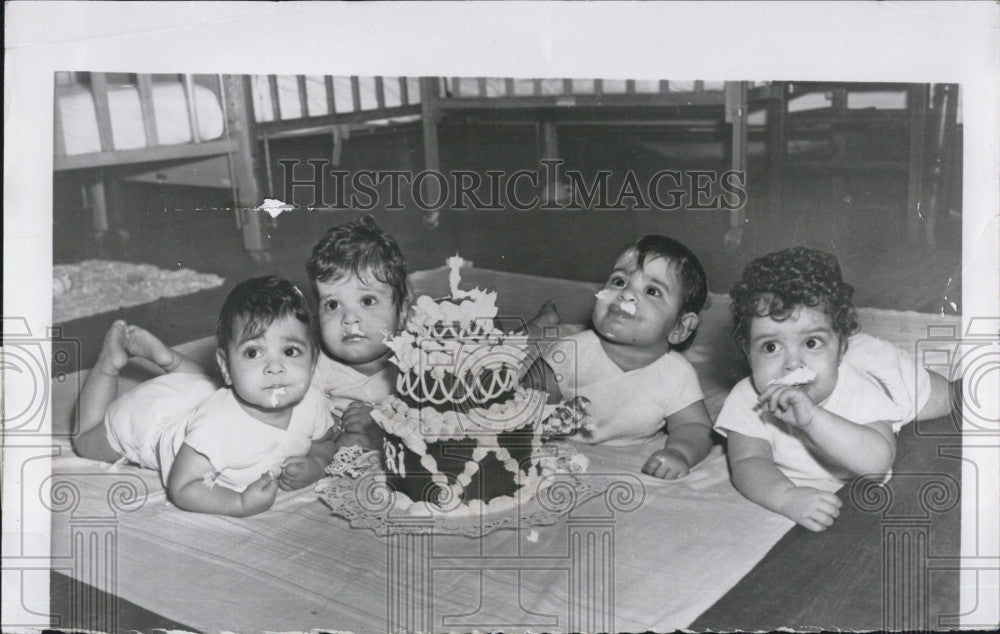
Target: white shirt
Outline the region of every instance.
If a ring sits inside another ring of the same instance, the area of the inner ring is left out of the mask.
[[[838,369],[838,380],[832,393],[819,405],[830,412],[858,424],[865,425],[881,421],[890,423],[894,431],[913,418],[926,401],[929,390],[924,390],[919,404],[917,386],[923,387],[929,383],[928,375],[921,378],[916,366],[905,352],[868,335],[857,335],[849,341],[848,351],[857,344],[855,356],[845,356]],[[757,409],[758,395],[749,376],[739,382],[729,394],[716,421],[716,429],[725,436],[726,430],[765,440],[771,445],[775,464],[794,484],[834,490],[854,476],[849,471],[822,458],[805,432],[780,420],[761,409]],[[862,370],[846,360],[873,360],[879,355],[892,362]]]
[[[681,354],[672,350],[647,366],[626,372],[617,366],[605,353],[596,334],[591,330],[586,330],[563,339],[544,352],[543,357],[555,374],[564,399],[582,396],[590,400],[590,413],[598,428],[591,434],[579,433],[573,438],[588,442],[622,446],[642,443],[663,432],[666,417],[704,398],[695,370]]]
[[[322,438],[330,427],[332,420],[324,411],[318,395],[309,393],[293,410],[287,428],[283,430],[255,419],[241,407],[231,389],[223,387],[197,407],[188,419],[184,428],[183,442],[208,459],[218,474],[215,483],[237,491],[242,491],[269,470],[277,477],[284,461],[291,457],[306,455],[313,441]]]
[[[391,394],[395,392],[396,371],[394,366],[388,364],[376,374],[370,376],[362,373],[349,366],[334,360],[323,354],[319,358],[312,380],[312,388],[318,389],[326,398],[335,415],[339,416],[352,401],[360,401],[376,405],[381,403]]]

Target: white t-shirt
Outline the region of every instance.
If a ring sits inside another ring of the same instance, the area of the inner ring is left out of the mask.
[[[855,423],[865,425],[880,421],[890,423],[894,432],[914,418],[929,398],[929,377],[923,368],[918,368],[906,352],[868,335],[856,335],[849,340],[848,352],[855,348],[855,355],[845,355],[838,369],[838,380],[832,393],[819,405],[828,411]],[[793,483],[833,491],[854,476],[851,472],[822,458],[806,434],[799,429],[780,420],[761,409],[757,409],[758,395],[749,376],[739,382],[728,395],[716,421],[716,429],[724,435],[729,431],[765,440],[771,445],[775,464]],[[863,370],[854,364],[860,361],[870,363]]]
[[[339,416],[352,401],[360,401],[376,405],[381,403],[391,394],[395,392],[396,371],[394,366],[388,364],[379,372],[370,376],[364,374],[321,353],[312,380],[312,388],[317,389],[324,396],[335,415]]]
[[[580,432],[573,438],[588,442],[622,446],[640,444],[663,432],[666,417],[704,398],[695,370],[681,354],[672,350],[646,367],[626,372],[617,366],[605,353],[596,334],[589,329],[565,338],[545,351],[543,357],[555,374],[564,399],[582,396],[590,400],[590,413],[598,428],[591,433]]]
[[[196,373],[170,373],[145,381],[117,398],[106,412],[105,423],[109,444],[127,460],[145,468],[158,470],[165,487],[175,458],[184,442],[208,458],[217,471],[223,472],[217,483],[241,491],[268,470],[275,470],[286,458],[307,453],[312,441],[322,437],[333,423],[328,406],[320,392],[311,389],[294,409],[287,430],[279,430],[254,419],[239,405],[229,388],[219,389],[210,377]]]
[[[183,443],[208,458],[217,473],[215,483],[237,491],[242,491],[269,470],[276,476],[280,473],[282,464],[287,458],[307,455],[313,441],[322,438],[333,423],[322,407],[318,395],[307,395],[293,410],[287,429],[280,429],[255,419],[241,407],[231,389],[225,388],[219,390],[196,408],[186,423]]]

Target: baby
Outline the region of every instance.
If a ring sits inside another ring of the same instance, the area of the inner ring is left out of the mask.
[[[837,259],[828,253],[797,247],[760,257],[749,264],[732,292],[733,337],[745,353],[752,375],[739,382],[728,396],[716,422],[716,428],[728,437],[728,452],[734,486],[749,499],[814,531],[826,530],[838,515],[841,501],[833,492],[854,476],[864,475],[887,480],[895,457],[895,432],[910,419],[938,417],[948,412],[947,381],[920,368],[906,352],[866,335],[852,335],[857,329],[857,314],[851,300],[854,288],[843,281]],[[858,365],[844,358],[850,341],[853,357]]]
[[[619,256],[605,285],[598,295],[592,313],[593,328],[572,336],[543,352],[545,387],[556,400],[581,396],[587,398],[595,428],[586,439],[591,442],[619,445],[640,444],[661,434],[665,423],[668,436],[664,447],[651,455],[642,468],[643,472],[660,478],[673,479],[684,476],[709,453],[711,422],[694,368],[680,353],[693,339],[707,295],[706,276],[696,256],[682,244],[665,236],[649,235],[639,239]]]
[[[219,390],[198,364],[169,348],[147,331],[117,320],[107,334],[99,358],[81,389],[78,433],[74,435],[74,448],[80,456],[112,462],[121,459],[159,471],[171,499],[180,509],[235,516],[255,515],[272,507],[279,487],[277,477],[286,459],[306,456],[313,446],[328,441],[332,422],[319,396],[306,398],[317,357],[310,333],[311,315],[301,292],[286,279],[264,276],[240,282],[225,299],[218,321],[216,359],[226,386]],[[158,364],[167,373],[145,382],[118,397],[117,378],[131,354]]]
[[[342,433],[336,438],[338,446],[359,444],[367,448],[381,447],[381,430],[368,416],[374,407],[395,391],[396,366],[388,362],[393,353],[385,343],[387,336],[398,334],[404,325],[413,293],[408,278],[404,256],[392,236],[380,228],[371,216],[366,216],[329,229],[314,247],[307,264],[307,272],[317,299],[322,350],[313,379],[313,386],[326,396],[335,414],[342,419]],[[547,307],[526,326],[529,333],[538,333],[544,325],[557,318],[551,308]],[[322,477],[322,473],[313,473],[312,465],[306,464],[306,479]]]
[[[340,421],[336,442],[337,446],[359,445],[371,449],[381,447],[381,431],[369,416],[370,410],[395,390],[396,371],[389,359],[392,353],[384,342],[387,336],[397,334],[405,319],[411,294],[404,257],[395,240],[377,225],[370,215],[328,229],[315,246],[307,262],[307,271],[318,305],[318,317],[322,349],[312,381],[313,388],[325,397],[329,407]],[[288,464],[294,483],[308,483],[322,478],[323,470],[316,471],[311,463],[304,463],[302,474],[294,464]]]

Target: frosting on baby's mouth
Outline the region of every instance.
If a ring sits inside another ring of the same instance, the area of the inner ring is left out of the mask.
[[[804,366],[796,369],[768,383],[768,385],[791,386],[808,384],[814,382],[817,377],[817,373],[813,370]]]
[[[364,332],[363,332],[358,324],[354,323],[351,326],[348,332],[349,335],[356,336],[364,336]]]
[[[277,406],[281,399],[285,396],[286,392],[286,387],[282,386],[275,389],[271,392],[270,399],[270,404],[272,408]]]
[[[633,297],[621,299],[615,303],[621,311],[631,315],[635,315],[637,308],[637,300]],[[612,298],[617,292],[613,289],[602,289],[595,294],[596,299],[605,300]]]

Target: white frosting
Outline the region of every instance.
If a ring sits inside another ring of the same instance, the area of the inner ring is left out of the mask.
[[[431,407],[411,407],[397,396],[390,396],[371,413],[372,419],[388,433],[401,439],[407,449],[418,456],[422,468],[431,474],[431,481],[441,488],[441,505],[413,501],[404,493],[394,492],[395,510],[415,515],[465,517],[506,512],[534,497],[543,476],[555,472],[576,472],[586,468],[587,459],[582,456],[566,462],[542,454],[542,433],[554,429],[539,423],[555,411],[556,405],[546,405],[546,393],[518,386],[521,374],[531,360],[533,349],[525,335],[506,334],[493,324],[497,315],[496,294],[476,288],[466,292],[458,288],[463,259],[457,255],[447,259],[451,299],[436,301],[426,295],[417,298],[403,332],[384,339],[394,355],[389,359],[399,368],[397,390],[417,403],[437,405],[490,402],[510,394],[504,401],[462,412],[451,409],[439,412]],[[494,497],[488,504],[476,499],[465,505],[458,502],[488,454],[492,452],[519,487],[514,495]],[[466,438],[473,437],[480,442],[453,483],[439,469],[434,457],[428,454],[428,443]],[[531,430],[532,464],[540,467],[525,474],[508,450],[499,446],[498,434],[526,427]]]
[[[791,386],[808,384],[813,382],[817,377],[817,373],[813,370],[803,366],[792,371],[783,376],[768,383],[768,385]]]

